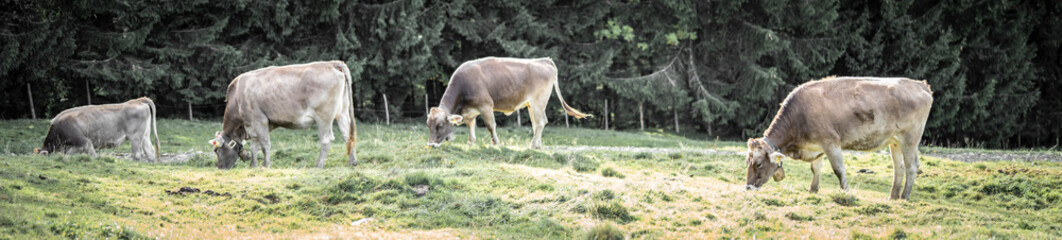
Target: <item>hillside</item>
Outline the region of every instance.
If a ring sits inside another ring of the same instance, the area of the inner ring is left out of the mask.
[[[427,130],[420,124],[359,124],[358,167],[345,167],[342,146],[336,143],[324,169],[311,168],[317,155],[316,130],[277,130],[273,132],[273,168],[249,168],[246,161],[231,170],[216,170],[208,141],[221,126],[216,122],[161,120],[159,124],[165,163],[140,163],[125,159],[129,145],[103,151],[100,157],[25,155],[40,144],[47,129],[47,121],[14,120],[0,122],[0,239],[81,238],[365,238],[492,238],[515,239],[544,238],[564,239],[585,237],[593,228],[598,234],[613,226],[629,238],[813,237],[824,238],[1009,238],[1042,239],[1062,237],[1062,163],[1042,160],[969,163],[926,156],[910,202],[887,200],[892,177],[891,159],[883,153],[846,154],[851,192],[842,192],[830,170],[823,174],[822,190],[817,194],[806,193],[811,172],[805,163],[788,162],[785,181],[768,183],[761,191],[744,191],[744,143],[690,139],[663,132],[622,132],[548,126],[543,135],[546,150],[527,150],[531,128],[500,128],[501,146],[491,147],[486,129],[480,129],[476,146],[465,145],[466,129],[458,128],[457,139],[438,148],[426,148]],[[932,149],[952,153],[963,150]],[[864,168],[872,173],[856,173]]]

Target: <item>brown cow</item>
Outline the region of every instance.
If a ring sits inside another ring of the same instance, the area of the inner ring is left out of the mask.
[[[143,97],[118,104],[90,105],[72,108],[61,112],[53,118],[42,148],[35,149],[35,153],[46,155],[50,153],[61,152],[69,154],[84,153],[97,156],[96,148],[106,148],[115,147],[121,144],[126,140],[130,141],[134,160],[159,162],[158,147],[159,142],[157,130],[155,105],[151,99]],[[151,129],[155,134],[155,145],[153,149],[150,137]]]
[[[347,65],[340,61],[330,61],[284,66],[273,66],[244,73],[235,78],[228,86],[226,100],[226,108],[223,121],[223,130],[217,133],[212,143],[218,158],[217,168],[225,169],[233,166],[237,157],[243,159],[252,158],[251,167],[257,166],[257,149],[263,152],[266,167],[271,166],[269,132],[278,127],[293,129],[304,129],[316,124],[318,128],[321,148],[316,167],[323,167],[329,148],[334,137],[332,127],[333,120],[338,120],[340,131],[347,143],[348,164],[356,166],[357,160],[354,151],[356,136],[355,116],[353,110],[350,73]],[[243,149],[242,139],[251,139],[251,152],[250,157]]]
[[[469,129],[469,144],[475,144],[475,120],[477,116],[482,118],[492,138],[492,144],[497,145],[500,141],[495,131],[494,110],[508,115],[521,108],[528,107],[534,132],[532,148],[541,148],[541,134],[547,122],[545,109],[552,90],[556,90],[559,99],[567,114],[580,118],[590,116],[572,108],[562,98],[558,83],[558,70],[551,58],[526,59],[486,57],[464,63],[455,70],[438,107],[431,108],[427,121],[430,134],[429,146],[439,146],[442,142],[453,139],[453,125],[467,124]]]
[[[811,163],[813,178],[809,192],[817,192],[823,154],[828,158],[843,190],[848,189],[841,150],[873,151],[888,146],[893,154],[894,179],[891,191],[891,199],[908,199],[919,167],[918,147],[933,101],[932,93],[927,83],[903,78],[843,77],[830,77],[824,79],[803,84],[792,91],[785,100],[763,138],[749,139],[747,160],[747,189],[758,189],[772,177],[777,181],[784,179],[785,175],[782,165],[782,158],[787,157]]]

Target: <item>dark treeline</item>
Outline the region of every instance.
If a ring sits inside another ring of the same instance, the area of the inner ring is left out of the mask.
[[[598,117],[571,122],[582,127],[603,127],[606,119],[616,129],[639,129],[639,110],[643,110],[647,127],[673,130],[702,132],[735,139],[761,135],[787,92],[803,82],[827,76],[899,76],[928,80],[935,93],[934,109],[926,130],[926,141],[937,144],[983,145],[989,147],[1056,146],[1062,133],[1062,59],[1062,1],[935,1],[821,0],[799,1],[759,0],[659,1],[542,0],[438,1],[412,0],[350,2],[331,0],[285,1],[205,1],[82,1],[0,0],[0,48],[1,119],[30,118],[30,91],[37,115],[46,118],[72,106],[120,102],[145,95],[156,100],[164,117],[186,117],[190,108],[197,118],[214,118],[221,114],[226,86],[237,74],[262,67],[334,59],[346,61],[353,73],[358,118],[371,121],[382,119],[385,94],[392,118],[421,119],[426,101],[436,106],[451,72],[463,61],[487,56],[552,57],[560,67],[560,87],[571,105]],[[563,111],[553,98],[549,112],[552,123],[563,122]]]

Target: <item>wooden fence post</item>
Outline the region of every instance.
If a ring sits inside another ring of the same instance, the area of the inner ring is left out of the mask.
[[[425,106],[425,113],[427,117],[430,113],[430,107],[429,103],[428,98],[429,95],[426,93],[424,98]]]
[[[570,128],[569,122],[568,119],[569,116],[568,116],[567,112],[563,112],[565,113],[562,113],[564,117],[565,121],[565,124],[566,128]]]
[[[36,116],[35,109],[32,97],[32,94],[31,85],[27,83],[27,89],[30,107],[31,109],[31,115],[33,120],[36,120]]]
[[[643,102],[639,102],[638,108],[639,110],[639,116],[640,130],[644,131],[644,115]]]
[[[609,129],[609,120],[608,103],[608,99],[605,99],[604,103],[605,121],[605,125],[604,129],[607,130]]]
[[[188,112],[188,117],[189,121],[193,121],[194,120],[193,115],[193,111],[191,102],[187,102]]]
[[[385,109],[386,124],[389,125],[390,125],[389,108],[387,99],[386,94],[383,94],[384,105]]]
[[[522,119],[520,109],[516,109],[517,117],[517,126],[522,126]]]
[[[88,103],[88,105],[90,105],[92,104],[91,99],[91,93],[88,81],[86,80],[88,79],[84,79],[85,87],[86,91],[86,95]]]
[[[679,121],[677,111],[677,109],[673,109],[674,117],[675,129],[676,133],[678,133],[680,132],[679,125]]]

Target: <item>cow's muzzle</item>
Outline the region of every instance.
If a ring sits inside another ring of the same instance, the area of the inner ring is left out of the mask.
[[[760,188],[752,185],[746,185],[745,188],[747,191],[752,190],[750,191],[755,191],[759,189]]]
[[[436,147],[440,147],[441,145],[441,143],[433,143],[430,142],[429,141],[428,146],[433,148]]]

